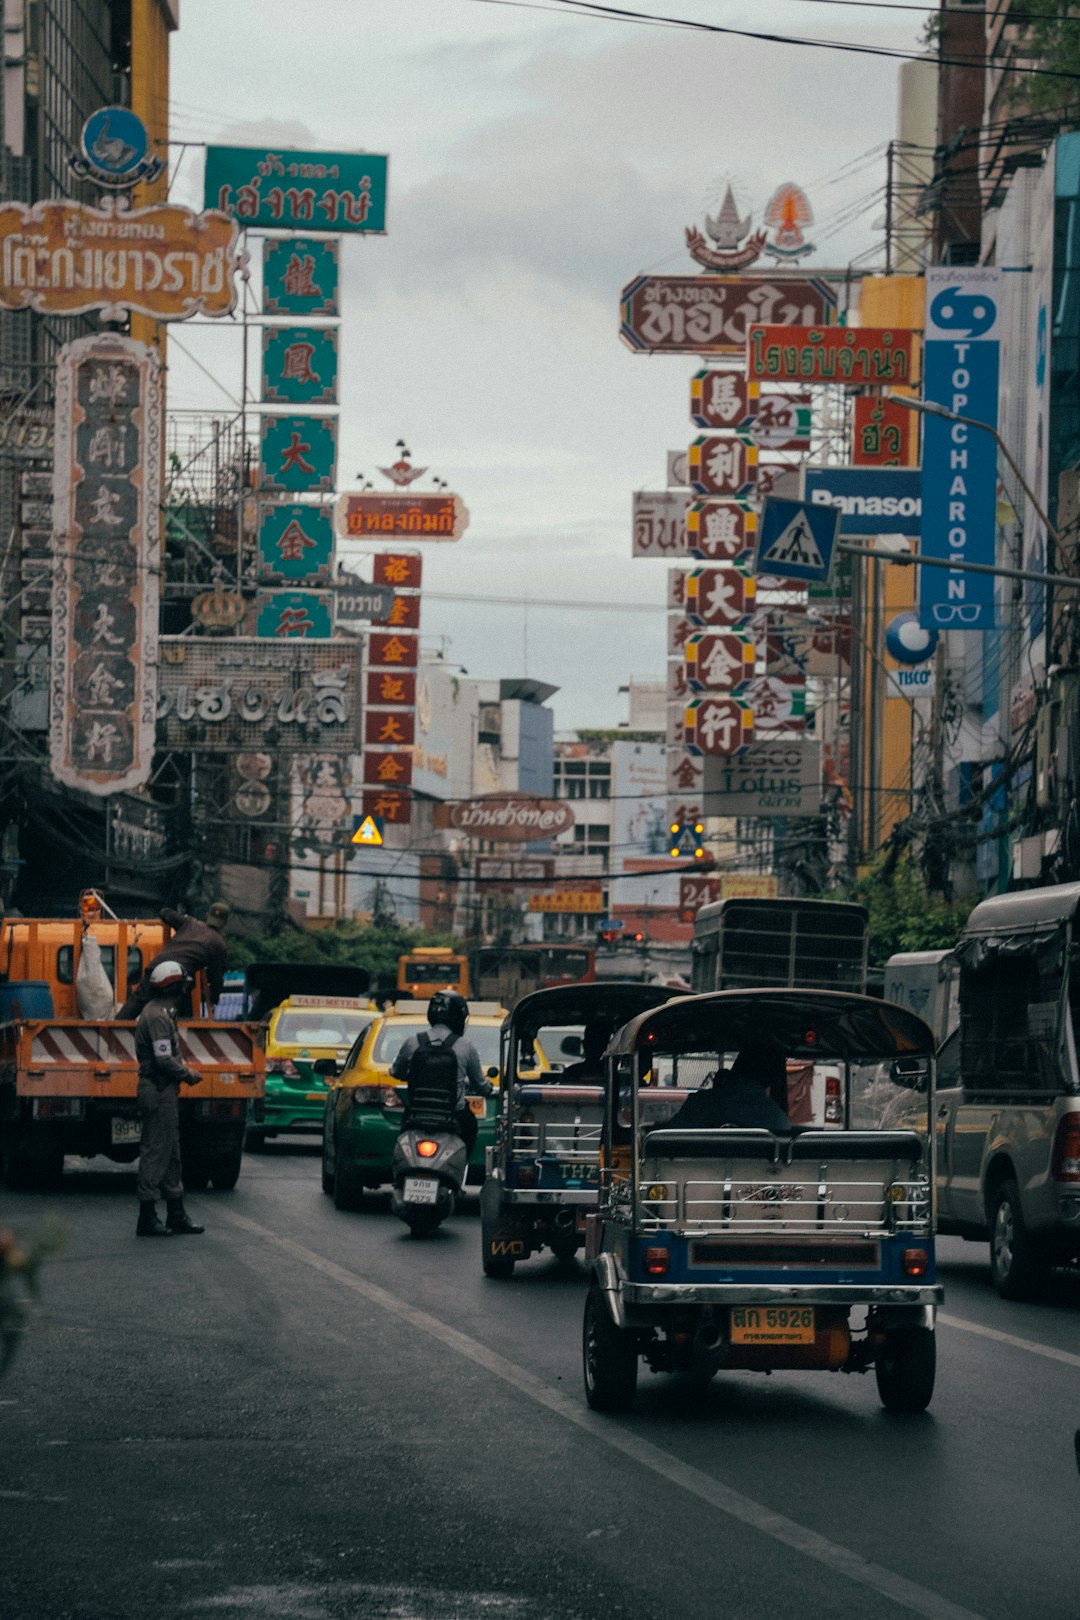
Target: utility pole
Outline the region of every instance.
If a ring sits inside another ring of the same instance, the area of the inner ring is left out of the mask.
[[[894,141],[890,140],[887,149],[887,171],[885,205],[885,275],[892,275],[893,204],[894,192]]]

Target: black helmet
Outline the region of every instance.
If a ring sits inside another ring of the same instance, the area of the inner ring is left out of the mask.
[[[429,1025],[444,1025],[457,1035],[464,1033],[469,1014],[468,1004],[464,997],[454,991],[438,990],[428,1003],[427,1018]]]

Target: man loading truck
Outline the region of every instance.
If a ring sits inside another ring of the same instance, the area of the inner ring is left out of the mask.
[[[225,901],[217,900],[208,908],[206,922],[166,907],[159,914],[161,921],[174,931],[171,939],[148,964],[141,979],[116,1014],[118,1020],[136,1019],[152,995],[152,974],[155,967],[166,960],[179,964],[193,983],[198,972],[206,971],[209,1003],[214,1007],[222,994],[227,949],[223,935],[231,910]]]
[[[153,1237],[200,1234],[206,1229],[192,1222],[184,1207],[179,1138],[179,1085],[198,1085],[203,1077],[181,1061],[176,1016],[182,997],[190,991],[191,983],[178,961],[160,960],[147,975],[150,996],[138,1018],[135,1031],[135,1052],[138,1063],[137,1099],[141,1129],[139,1169],[137,1187],[140,1207],[136,1235]],[[157,1215],[156,1201],[159,1195],[166,1197],[167,1219],[163,1224]]]

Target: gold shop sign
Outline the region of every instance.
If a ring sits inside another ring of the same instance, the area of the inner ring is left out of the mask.
[[[32,205],[9,203],[0,204],[0,307],[71,316],[99,309],[106,319],[121,319],[130,310],[161,320],[182,320],[198,314],[215,317],[229,315],[236,303],[235,273],[243,260],[237,253],[238,223],[218,209],[199,214],[175,205],[156,205],[134,210],[120,209],[113,198],[105,198],[99,210],[73,201],[51,199]]]

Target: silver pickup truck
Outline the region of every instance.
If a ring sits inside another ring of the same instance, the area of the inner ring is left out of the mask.
[[[1000,1295],[1012,1299],[1036,1297],[1053,1265],[1080,1262],[1080,1082],[1076,1032],[1080,1027],[1080,883],[991,897],[974,908],[954,953],[959,969],[959,1026],[939,1050],[936,1110],[938,1231],[989,1241],[992,1280]]]

